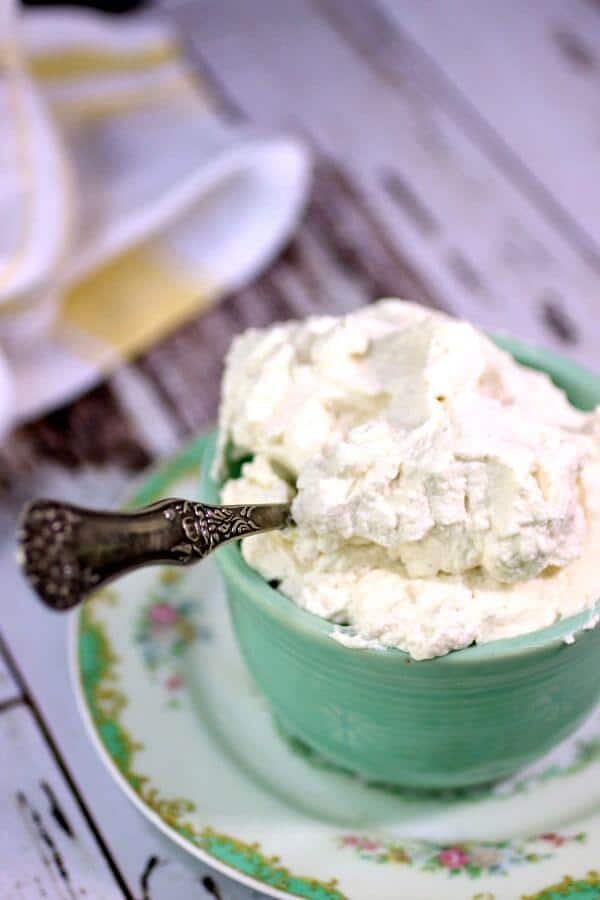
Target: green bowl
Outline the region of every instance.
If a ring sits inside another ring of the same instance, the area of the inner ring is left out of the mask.
[[[543,630],[458,651],[431,660],[415,661],[401,650],[352,650],[331,639],[332,624],[297,607],[245,563],[237,543],[224,546],[216,554],[225,581],[229,606],[239,645],[249,668],[285,731],[334,763],[379,782],[422,788],[453,788],[479,784],[503,778],[541,755],[572,731],[592,709],[600,694],[600,628],[584,630],[590,613],[579,614]],[[496,342],[525,365],[546,371],[576,406],[589,410],[600,402],[600,378],[556,355],[503,337]],[[201,500],[218,503],[218,486],[211,480],[210,470],[215,448],[215,435],[208,442],[202,470]],[[567,646],[562,639],[574,632],[576,643]]]

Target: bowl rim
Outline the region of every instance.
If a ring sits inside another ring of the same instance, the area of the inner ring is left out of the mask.
[[[416,661],[407,652],[397,648],[349,648],[332,639],[330,635],[341,627],[298,606],[294,601],[270,585],[244,561],[238,543],[222,546],[215,555],[226,580],[234,585],[272,617],[278,618],[282,625],[301,632],[303,636],[319,643],[326,642],[332,651],[363,656],[396,665],[407,661],[439,666],[452,666],[534,655],[564,645],[564,637],[580,633],[591,633],[592,629],[586,628],[594,614],[600,611],[600,598],[592,607],[544,628],[508,638],[502,638],[452,651],[442,656]],[[600,377],[581,366],[556,353],[503,334],[493,334],[492,338],[497,345],[508,352],[522,364],[545,372],[564,390],[563,382],[585,383],[600,398]],[[207,502],[218,502],[218,488],[211,475],[211,467],[217,445],[217,428],[207,435],[202,459],[200,485],[200,500]]]

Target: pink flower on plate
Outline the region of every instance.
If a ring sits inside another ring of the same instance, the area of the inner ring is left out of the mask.
[[[437,858],[441,865],[450,868],[462,868],[470,861],[468,855],[461,849],[457,847],[452,847],[450,848],[446,848],[440,851]]]
[[[345,846],[355,846],[359,845],[359,838],[351,835],[347,835],[342,837],[342,844]]]
[[[150,609],[149,614],[150,620],[153,625],[166,626],[170,625],[177,621],[178,617],[177,610],[170,604],[166,602],[161,602],[153,605]]]
[[[181,688],[184,684],[184,680],[182,676],[176,673],[170,676],[166,681],[166,685],[167,689],[172,690],[176,690]]]
[[[377,849],[379,845],[375,842],[367,838],[363,838],[358,842],[358,846],[362,849],[368,851],[372,851]]]
[[[567,839],[556,833],[545,833],[540,835],[540,839],[548,842],[552,844],[556,847],[559,847],[566,842]]]

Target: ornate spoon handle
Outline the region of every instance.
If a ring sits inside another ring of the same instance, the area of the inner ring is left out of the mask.
[[[186,565],[199,561],[223,543],[252,534],[284,527],[291,522],[290,506],[286,504],[231,506],[212,506],[181,499],[167,499],[132,512],[119,513],[91,510],[52,500],[36,500],[24,508],[18,532],[18,557],[26,576],[41,599],[55,610],[65,610],[83,601],[89,593],[108,581],[138,567],[160,563]]]

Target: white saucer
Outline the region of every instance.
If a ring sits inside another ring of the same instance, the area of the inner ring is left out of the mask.
[[[303,744],[291,745],[281,736],[238,651],[229,620],[223,587],[214,562],[209,560],[190,570],[148,569],[130,574],[89,602],[74,619],[72,657],[74,681],[84,718],[98,751],[121,788],[150,820],[187,850],[237,880],[274,897],[300,896],[309,900],[433,900],[500,900],[504,898],[596,900],[600,897],[600,708],[575,735],[540,762],[495,788],[460,796],[418,796],[368,785],[318,759]],[[132,502],[145,504],[163,496],[195,496],[203,442],[199,440],[143,483]]]

